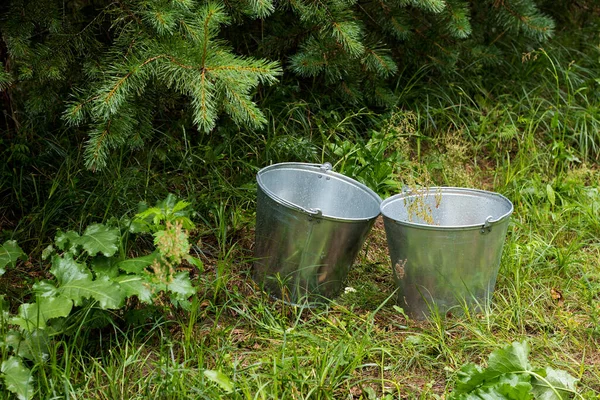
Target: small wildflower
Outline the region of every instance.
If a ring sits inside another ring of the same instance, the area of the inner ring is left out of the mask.
[[[358,292],[357,291],[355,288],[351,287],[347,287],[344,289],[344,293],[346,294],[354,292]]]

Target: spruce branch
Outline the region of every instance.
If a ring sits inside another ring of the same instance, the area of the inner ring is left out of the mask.
[[[200,75],[200,79],[197,85],[193,85],[191,93],[193,99],[192,104],[194,113],[194,122],[202,131],[207,132],[211,131],[214,127],[216,123],[216,109],[214,101],[214,84],[208,79],[205,71],[202,71]]]
[[[375,73],[383,78],[386,78],[396,73],[398,68],[388,51],[383,49],[371,48],[365,48],[365,53],[361,61],[364,64],[367,71]]]
[[[275,6],[272,0],[247,0],[248,7],[250,12],[249,14],[255,17],[260,18],[265,18],[271,15],[275,10]]]
[[[446,6],[446,2],[443,0],[410,0],[410,3],[415,7],[421,8],[429,12],[437,14],[443,12]]]
[[[448,1],[445,14],[445,18],[442,19],[446,24],[446,31],[452,36],[458,39],[464,39],[470,36],[472,32],[468,5],[463,1],[451,0],[453,1]]]
[[[345,21],[337,22],[333,21],[331,24],[331,32],[334,39],[352,56],[357,56],[364,52],[364,46],[361,41],[362,37],[362,29],[356,22],[350,21]]]
[[[389,24],[385,24],[384,27],[398,39],[401,40],[408,40],[411,35],[411,27],[409,23],[401,16],[391,16],[389,20]]]
[[[552,36],[555,26],[554,21],[550,18],[539,11],[536,6],[532,1],[518,0],[492,0],[492,6],[499,10],[496,17],[499,23],[506,29],[510,31],[517,32],[522,31],[525,35],[538,40],[546,40]]]

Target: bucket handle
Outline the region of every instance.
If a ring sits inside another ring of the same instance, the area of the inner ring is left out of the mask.
[[[487,234],[487,233],[491,232],[491,225],[496,222],[500,220],[500,219],[493,220],[495,219],[491,215],[487,217],[484,223],[481,228],[480,232],[483,234]]]
[[[318,208],[308,208],[308,209],[301,206],[288,201],[280,197],[277,197],[277,201],[289,207],[310,215],[313,216],[321,216],[322,214],[322,210]]]
[[[279,203],[307,214],[311,216],[322,216],[322,210],[319,208],[308,208],[308,209],[288,201],[270,192],[270,196],[275,199]],[[319,168],[320,171],[326,174],[330,171],[334,172],[333,171],[333,167],[331,163],[327,162],[321,164],[313,164],[311,163],[306,165]],[[260,184],[260,176],[258,174],[257,179]]]

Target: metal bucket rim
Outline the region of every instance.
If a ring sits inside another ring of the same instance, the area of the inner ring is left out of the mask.
[[[510,206],[508,212],[493,220],[483,221],[477,224],[461,225],[433,225],[399,220],[385,213],[385,207],[392,202],[405,198],[414,194],[414,192],[406,192],[397,194],[387,198],[380,203],[380,211],[384,218],[404,226],[429,230],[476,230],[486,226],[492,226],[504,222],[510,217],[514,210],[514,205],[509,199],[500,193],[488,191],[480,189],[476,189],[457,187],[430,187],[425,189],[433,191],[440,190],[443,192],[466,192],[484,195],[497,198],[505,202]]]
[[[293,162],[284,162],[270,165],[265,167],[258,171],[256,178],[259,188],[270,198],[279,204],[285,207],[313,217],[317,219],[321,219],[339,222],[349,222],[347,223],[369,221],[375,219],[381,214],[380,207],[378,213],[372,216],[359,218],[344,218],[329,216],[325,214],[316,214],[290,201],[284,199],[277,195],[266,187],[266,185],[262,182],[261,175],[270,170],[287,169],[293,168],[313,172],[321,172],[332,176],[348,184],[350,184],[360,189],[367,194],[381,206],[382,200],[380,196],[367,186],[345,175],[336,172],[331,169],[324,170],[323,167],[329,163],[322,164]]]

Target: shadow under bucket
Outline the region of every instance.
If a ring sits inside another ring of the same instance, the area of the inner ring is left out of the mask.
[[[507,198],[499,194],[481,190],[447,187],[437,187],[404,192],[384,200],[381,205],[395,283],[398,289],[398,302],[412,318],[423,319],[435,308],[443,315],[450,311],[462,312],[464,305],[470,309],[481,309],[488,306],[493,292],[500,263],[503,246],[513,205]]]
[[[349,270],[362,246],[368,232],[379,213],[381,200],[377,194],[357,181],[332,171],[330,164],[282,163],[263,168],[257,175],[257,210],[255,247],[254,280],[273,296],[294,305],[316,305],[338,294],[343,286]]]

